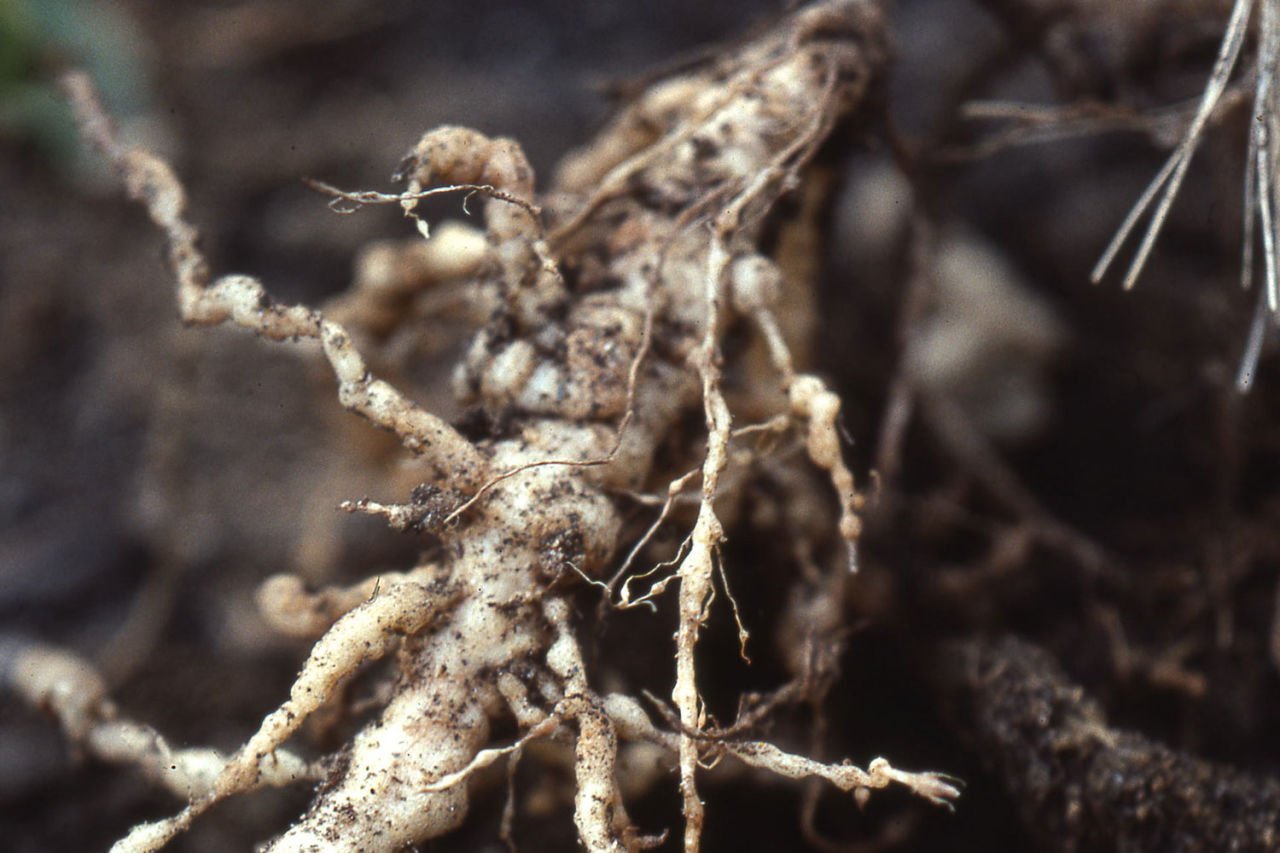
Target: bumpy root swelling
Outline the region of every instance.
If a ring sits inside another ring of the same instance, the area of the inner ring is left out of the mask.
[[[971,641],[952,643],[936,661],[935,683],[953,725],[988,762],[1022,812],[1023,825],[1035,829],[1044,848],[1068,851],[1108,849],[1179,851],[1220,850],[1275,850],[1280,843],[1280,782],[1183,755],[1138,734],[1109,728],[1100,707],[1067,678],[1050,654],[1024,641],[1009,638],[995,642]]]
[[[574,743],[577,834],[591,850],[634,850],[653,844],[628,819],[618,784],[618,739],[646,740],[679,760],[686,851],[699,849],[704,814],[696,779],[699,766],[725,755],[791,778],[821,777],[864,800],[870,789],[898,783],[942,805],[959,793],[942,775],[899,771],[880,758],[866,770],[793,756],[767,743],[710,735],[693,652],[713,599],[716,573],[733,578],[718,550],[726,531],[717,512],[735,417],[721,389],[721,339],[740,315],[766,335],[783,405],[773,418],[807,450],[810,469],[827,475],[841,513],[836,531],[853,554],[861,499],[841,455],[837,426],[841,401],[814,377],[796,374],[772,313],[779,288],[798,287],[756,250],[765,216],[788,191],[838,118],[857,108],[886,57],[879,13],[870,2],[825,2],[801,11],[764,38],[689,74],[661,80],[564,164],[545,211],[534,202],[534,175],[517,143],[450,126],[426,133],[402,166],[407,215],[428,188],[448,183],[483,191],[488,246],[474,286],[497,299],[498,309],[470,346],[454,377],[459,399],[504,425],[504,432],[474,442],[370,372],[349,331],[313,309],[276,304],[258,281],[242,275],[212,279],[185,215],[185,195],[167,164],[145,151],[122,146],[83,76],[65,82],[86,136],[104,152],[165,234],[183,322],[192,325],[234,324],[271,340],[316,340],[335,377],[341,404],[398,436],[431,476],[405,504],[353,501],[348,508],[383,515],[397,528],[433,533],[441,543],[438,562],[358,586],[312,593],[287,578],[271,579],[259,598],[268,622],[293,635],[318,637],[286,700],[174,818],[136,827],[115,850],[157,850],[218,801],[271,781],[287,740],[366,662],[395,653],[399,674],[385,707],[344,749],[304,817],[268,847],[273,851],[392,850],[450,832],[467,814],[467,776],[539,736]],[[674,706],[679,725],[662,732],[628,696],[597,696],[583,662],[564,589],[576,578],[606,575],[626,551],[616,494],[662,490],[668,476],[655,470],[655,451],[675,438],[683,413],[700,404],[708,430],[697,521],[674,573],[654,575],[646,599],[679,584]],[[489,747],[491,719],[506,714],[518,720],[524,736],[509,748]],[[84,738],[83,712],[65,715],[71,733]]]

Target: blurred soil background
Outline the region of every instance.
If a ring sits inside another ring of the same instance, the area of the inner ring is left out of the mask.
[[[826,157],[840,183],[826,227],[817,364],[845,396],[850,461],[883,477],[848,603],[853,635],[821,732],[824,756],[949,771],[969,783],[954,816],[888,791],[862,811],[830,790],[819,797],[801,838],[805,785],[737,778],[708,788],[707,849],[1092,849],[1102,818],[1087,805],[1059,831],[1050,820],[1078,796],[1068,768],[1031,749],[1024,779],[1001,753],[999,709],[974,720],[987,683],[941,670],[1004,655],[1082,687],[1110,724],[1258,779],[1280,773],[1280,650],[1275,625],[1280,534],[1280,370],[1269,352],[1249,396],[1232,388],[1254,298],[1239,288],[1240,185],[1249,109],[1225,109],[1208,138],[1137,290],[1088,285],[1089,269],[1180,133],[1179,114],[1159,111],[1197,98],[1229,10],[1223,1],[899,0],[889,11],[897,58],[878,107]],[[94,74],[129,136],[174,159],[215,271],[257,274],[280,300],[319,304],[346,288],[358,250],[371,240],[411,236],[411,225],[387,208],[338,217],[299,178],[390,191],[389,175],[423,130],[448,122],[520,140],[545,182],[560,154],[586,140],[630,81],[770,21],[781,3],[575,0],[148,2],[0,0],[0,626],[84,653],[102,667],[123,710],[178,743],[234,749],[286,692],[306,647],[273,637],[253,614],[252,589],[268,573],[294,570],[344,581],[411,565],[420,543],[333,511],[339,500],[379,489],[376,467],[351,464],[350,446],[374,441],[338,410],[327,379],[296,353],[232,331],[183,331],[155,231],[78,141],[49,81],[60,68],[81,64]],[[128,771],[79,757],[49,720],[6,699],[0,705],[0,838],[10,851],[102,849],[137,821],[175,811],[173,798]],[[173,850],[242,850],[280,830],[306,806],[306,789],[239,797],[201,821]],[[525,851],[573,849],[572,826],[547,774],[528,769],[514,836]],[[748,623],[769,637],[771,605],[789,554],[736,531],[727,556],[748,565],[738,590]],[[1032,145],[1024,132],[994,146],[1027,112],[976,122],[959,111],[974,100],[1066,107],[1047,127],[1088,131]],[[500,783],[459,831],[425,849],[499,849]],[[670,661],[666,634],[626,617],[611,644],[636,627],[634,673],[649,670],[659,693]],[[674,776],[635,801],[634,816],[645,831],[679,826]],[[439,410],[449,406],[429,365],[449,362],[448,341],[422,355],[421,395]],[[724,691],[768,686],[764,673],[733,665],[717,676]],[[707,648],[732,659],[732,632],[726,626]],[[1026,655],[1006,635],[1041,648]],[[438,215],[466,216],[452,201]]]

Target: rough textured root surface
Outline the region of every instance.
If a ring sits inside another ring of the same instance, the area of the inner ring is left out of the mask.
[[[431,461],[440,476],[466,485],[484,475],[484,462],[478,450],[446,423],[407,399],[396,388],[372,376],[344,328],[306,306],[283,306],[274,302],[258,280],[242,275],[228,275],[212,281],[208,266],[198,247],[198,230],[186,219],[187,195],[168,164],[144,149],[124,147],[116,137],[114,128],[94,95],[89,77],[75,73],[63,77],[63,85],[84,134],[111,162],[124,179],[130,196],[143,203],[155,224],[166,234],[169,261],[177,281],[177,299],[181,319],[190,325],[215,326],[229,322],[275,341],[307,339],[318,340],[338,382],[338,399],[346,407],[396,434],[406,446]]]
[[[340,753],[308,812],[269,850],[392,850],[454,830],[468,812],[467,777],[533,738],[551,736],[574,741],[574,819],[581,841],[591,850],[634,850],[653,844],[629,822],[619,785],[618,735],[630,733],[678,756],[686,852],[700,848],[705,810],[697,788],[698,768],[725,755],[789,778],[821,777],[863,801],[871,789],[898,783],[944,806],[959,791],[938,774],[900,771],[878,758],[866,769],[805,759],[744,736],[767,716],[768,702],[727,730],[709,726],[694,654],[721,579],[731,602],[731,571],[719,549],[726,532],[720,501],[733,488],[732,441],[754,429],[789,434],[834,487],[841,518],[831,537],[854,548],[861,499],[840,450],[840,399],[815,377],[797,373],[773,310],[780,290],[797,286],[759,253],[766,222],[841,117],[861,104],[886,56],[880,15],[870,2],[825,2],[802,11],[761,39],[640,95],[598,139],[566,160],[543,222],[532,171],[518,144],[454,126],[425,133],[399,169],[409,188],[401,197],[331,192],[355,204],[397,201],[417,220],[417,202],[443,184],[485,195],[486,244],[482,256],[471,243],[463,264],[495,306],[455,371],[456,393],[491,429],[475,442],[371,373],[347,330],[310,308],[276,304],[257,281],[242,275],[211,279],[185,214],[185,196],[167,164],[144,151],[121,147],[83,77],[66,84],[87,136],[108,156],[166,235],[183,320],[194,325],[234,324],[273,340],[316,339],[337,381],[340,403],[398,436],[433,476],[400,504],[361,498],[343,508],[385,517],[395,529],[431,534],[440,546],[432,562],[405,573],[383,574],[351,588],[308,593],[297,578],[273,577],[258,595],[263,614],[285,634],[318,637],[286,700],[179,815],[135,828],[116,850],[155,850],[220,800],[258,786],[302,724],[368,663],[395,653],[398,673],[384,708]],[[659,450],[676,442],[702,459],[699,507],[687,551],[640,596],[647,601],[678,584],[673,731],[658,733],[631,705],[594,694],[562,587],[606,574],[624,547],[618,492],[649,490],[671,478],[656,467]],[[751,319],[766,341],[774,374],[750,380],[779,402],[766,422],[738,428],[725,390],[723,340],[738,319]],[[358,287],[340,309],[370,329],[385,321],[378,288]],[[524,734],[513,746],[488,747],[491,720],[506,712],[519,721]],[[821,696],[805,650],[796,688],[777,691],[775,703]],[[802,644],[833,643],[839,620],[828,618]],[[701,404],[706,434],[684,435],[681,419]],[[822,586],[798,577],[796,590]]]
[[[983,756],[1022,810],[1024,825],[1035,828],[1046,847],[1068,851],[1102,849],[1181,850],[1271,850],[1280,844],[1280,783],[1178,753],[1141,735],[1108,727],[1101,708],[1067,677],[1048,653],[1024,641],[1010,638],[994,642],[971,641],[950,645],[935,664],[943,704],[957,727]]]

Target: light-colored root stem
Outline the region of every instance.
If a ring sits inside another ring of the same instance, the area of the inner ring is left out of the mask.
[[[1200,140],[1228,83],[1247,34],[1249,16],[1255,0],[1236,0],[1214,66],[1195,115],[1183,138],[1164,166],[1131,210],[1092,272],[1091,279],[1096,283],[1102,279],[1139,221],[1154,202],[1156,207],[1124,280],[1124,289],[1132,288],[1141,273],[1180,188]]]
[[[340,618],[312,649],[291,689],[289,700],[264,720],[259,730],[241,749],[218,781],[217,792],[219,798],[238,792],[251,782],[261,758],[273,751],[298,729],[309,715],[325,703],[340,683],[365,662],[380,658],[397,646],[401,637],[422,631],[461,597],[461,591],[455,588],[442,595],[412,581],[391,585]]]
[[[198,247],[198,230],[186,219],[187,195],[168,164],[146,150],[123,146],[101,106],[87,76],[78,73],[67,74],[62,81],[84,133],[107,157],[124,180],[131,196],[142,203],[166,238],[169,258],[177,280],[177,299],[182,320],[191,325],[214,326],[229,322],[276,341],[306,339],[318,340],[338,382],[338,396],[341,404],[396,434],[409,449],[422,455],[443,479],[462,484],[482,482],[487,466],[482,453],[447,423],[418,406],[386,382],[373,378],[347,332],[338,324],[324,319],[318,311],[301,306],[285,306],[275,303],[256,279],[241,275],[227,275],[211,283],[208,266]]]
[[[588,687],[585,668],[580,649],[568,621],[569,614],[567,604],[559,599],[549,599],[544,605],[544,614],[558,634],[547,656],[548,666],[565,684],[565,697],[557,706],[556,716],[576,722],[575,772],[576,784],[574,820],[582,843],[593,853],[629,853],[652,845],[651,840],[640,836],[628,818],[617,779],[618,748],[615,727],[603,704]]]
[[[372,576],[361,582],[347,587],[328,587],[312,592],[306,590],[303,580],[295,575],[287,574],[274,575],[261,584],[255,597],[260,612],[272,629],[286,636],[311,639],[318,638],[330,629],[337,620],[364,602],[373,600],[383,591],[399,583],[410,582],[425,586],[441,575],[440,566],[429,564],[405,573],[393,572]]]
[[[434,594],[415,582],[396,584],[342,616],[315,645],[291,688],[289,700],[265,718],[259,729],[217,775],[211,790],[172,819],[137,826],[114,849],[118,852],[156,849],[185,829],[197,817],[222,799],[252,789],[278,760],[277,751],[314,711],[327,702],[340,683],[364,663],[381,657],[397,645],[401,636],[420,632],[455,600],[460,592],[454,588],[451,597]]]
[[[939,776],[903,773],[878,760],[866,771],[797,758],[765,744],[734,740],[765,720],[772,706],[805,694],[803,684],[782,687],[763,703],[751,697],[732,728],[709,730],[694,661],[697,644],[715,596],[717,570],[728,589],[730,574],[719,561],[730,495],[740,491],[735,436],[802,427],[809,458],[831,478],[841,505],[840,534],[851,544],[857,537],[860,499],[840,450],[839,399],[816,378],[797,374],[772,308],[782,284],[776,265],[756,255],[770,210],[789,192],[840,114],[860,99],[883,56],[879,12],[872,2],[832,0],[812,7],[730,59],[666,84],[567,169],[563,193],[548,196],[559,229],[546,236],[529,163],[516,143],[451,126],[423,135],[401,170],[409,191],[395,195],[324,190],[351,204],[398,203],[411,218],[427,195],[469,189],[485,196],[486,246],[468,242],[465,267],[493,307],[493,320],[476,336],[454,375],[458,402],[492,418],[496,427],[480,447],[372,374],[347,329],[313,310],[272,303],[259,281],[240,275],[212,281],[185,213],[185,198],[167,164],[142,151],[121,147],[81,77],[67,82],[87,133],[107,155],[168,238],[182,318],[194,325],[236,324],[271,339],[316,339],[335,375],[342,404],[392,432],[423,458],[434,477],[402,504],[355,500],[344,509],[383,516],[394,528],[433,533],[442,565],[308,594],[294,578],[277,577],[262,587],[259,604],[271,623],[293,636],[320,636],[283,703],[181,815],[135,829],[119,850],[151,850],[168,840],[214,803],[268,779],[291,737],[362,665],[399,648],[398,676],[385,709],[330,761],[332,771],[307,814],[268,849],[275,851],[393,850],[447,833],[465,817],[472,774],[542,737],[574,740],[574,822],[587,849],[620,853],[652,845],[628,820],[619,781],[618,738],[678,756],[686,853],[699,850],[705,815],[696,784],[699,767],[729,754],[790,777],[820,776],[856,793],[897,781],[940,803],[956,793]],[[651,488],[669,446],[695,453],[699,436],[682,436],[683,416],[700,399],[708,438],[699,471],[672,484],[660,523],[679,493],[701,476],[698,517],[671,575],[657,581],[639,601],[648,601],[679,580],[673,704],[659,732],[634,700],[593,693],[562,587],[578,577],[594,582],[617,555],[625,527],[614,494]],[[755,320],[782,380],[764,413],[737,411],[749,425],[736,433],[722,381],[722,343],[732,311]],[[344,307],[359,333],[396,328],[395,312],[440,265],[422,253],[403,277],[396,271],[357,293]],[[490,720],[506,704],[523,733],[510,746],[490,746]],[[807,651],[798,679],[813,671]]]
[[[148,778],[188,801],[210,794],[215,781],[227,766],[227,758],[217,750],[199,747],[174,749],[152,728],[120,717],[99,672],[88,662],[67,651],[21,638],[0,637],[0,683],[24,699],[30,706],[52,713],[74,744],[104,762],[134,765]],[[319,778],[319,770],[292,753],[281,750],[263,768],[256,785],[277,787]]]
[[[806,448],[813,463],[828,473],[842,509],[838,531],[849,547],[851,568],[856,568],[856,543],[861,531],[861,521],[858,514],[863,505],[863,498],[856,490],[853,474],[844,461],[841,448],[839,420],[841,404],[839,396],[829,390],[821,380],[811,375],[800,375],[794,380],[788,391],[794,415],[807,420]]]
[[[362,730],[352,743],[349,762],[339,772],[339,778],[319,798],[303,819],[267,848],[272,853],[308,853],[316,850],[335,851],[392,850],[450,831],[464,820],[469,802],[465,783],[437,789],[433,785],[464,767],[475,757],[489,737],[488,713],[465,680],[447,677],[408,685],[393,697],[378,721]]]
[[[799,779],[814,776],[823,778],[843,791],[852,792],[863,802],[870,790],[884,788],[893,783],[904,785],[914,793],[937,805],[951,808],[951,802],[961,794],[952,778],[933,772],[908,772],[895,769],[883,758],[875,758],[865,770],[849,764],[830,765],[785,752],[770,744],[762,742],[728,743],[727,750],[747,764],[790,778]]]

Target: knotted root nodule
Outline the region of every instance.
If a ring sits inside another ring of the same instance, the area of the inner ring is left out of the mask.
[[[502,434],[474,442],[372,374],[347,330],[313,309],[275,304],[260,283],[243,275],[212,279],[185,215],[185,195],[167,164],[145,151],[122,146],[83,76],[65,81],[85,133],[108,157],[167,238],[183,321],[194,326],[232,323],[274,340],[317,340],[336,378],[341,403],[398,436],[434,477],[403,504],[354,501],[346,509],[383,515],[398,528],[431,532],[442,542],[438,562],[361,587],[311,595],[289,580],[273,579],[260,598],[271,622],[293,634],[319,636],[287,699],[176,817],[139,826],[115,846],[117,851],[157,850],[218,801],[263,783],[263,767],[362,664],[398,650],[399,677],[381,714],[354,737],[307,811],[269,850],[392,850],[449,832],[466,816],[468,775],[539,736],[575,743],[575,821],[581,841],[591,850],[635,850],[655,843],[628,820],[617,778],[619,739],[645,741],[678,760],[688,852],[699,849],[704,814],[696,779],[699,764],[725,755],[788,777],[823,777],[862,800],[870,789],[897,782],[942,805],[959,793],[938,773],[905,773],[876,758],[869,771],[812,761],[708,725],[693,653],[713,600],[715,575],[733,577],[718,552],[726,530],[716,510],[733,456],[734,416],[722,390],[722,336],[740,316],[764,332],[784,403],[768,429],[790,433],[806,454],[791,461],[827,476],[842,518],[833,530],[854,554],[861,500],[838,446],[839,399],[816,377],[796,374],[772,313],[779,289],[797,285],[757,250],[766,216],[791,189],[837,120],[858,107],[886,59],[882,21],[871,2],[825,2],[802,10],[759,40],[688,73],[659,80],[562,166],[545,211],[534,198],[534,173],[517,143],[450,126],[426,133],[400,169],[409,191],[393,198],[414,218],[417,200],[443,184],[484,195],[488,249],[475,283],[500,306],[467,350],[454,378],[461,401],[503,424]],[[698,518],[677,562],[638,577],[643,602],[678,584],[676,672],[670,728],[662,731],[629,697],[593,693],[564,591],[574,579],[606,576],[625,553],[618,494],[664,490],[655,480],[655,452],[677,436],[678,420],[701,402],[707,430]],[[524,735],[511,747],[490,747],[490,721],[501,713],[515,717]]]

